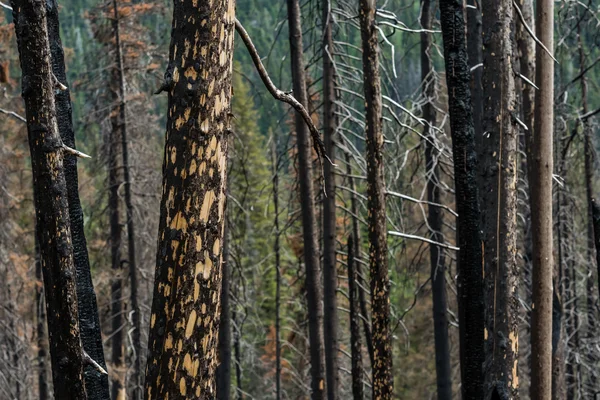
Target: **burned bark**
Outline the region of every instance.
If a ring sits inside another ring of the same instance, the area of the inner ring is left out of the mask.
[[[347,261],[348,265],[348,274],[350,314],[350,333],[351,355],[351,372],[353,400],[360,400],[364,399],[363,380],[362,347],[360,333],[358,293],[359,289],[357,284],[358,278],[355,262],[355,246],[352,234],[348,240],[348,257]]]

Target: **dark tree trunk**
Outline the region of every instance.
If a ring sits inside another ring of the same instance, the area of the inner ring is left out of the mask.
[[[68,199],[69,215],[74,262],[76,271],[76,284],[81,340],[84,349],[90,357],[106,370],[96,296],[92,280],[86,240],[84,232],[84,220],[78,190],[77,156],[70,154],[65,154],[63,164]],[[66,73],[64,54],[61,41],[57,0],[50,0],[46,2],[47,12],[47,23],[53,74],[59,82],[66,86],[67,90],[57,91],[55,96],[56,112],[59,133],[64,144],[69,147],[75,149],[75,138],[72,120],[72,108]],[[97,369],[88,365],[84,369],[85,385],[89,400],[108,400],[110,396],[109,391],[108,376],[100,373]]]
[[[309,325],[309,339],[310,347],[312,400],[318,400],[323,399],[325,386],[324,377],[325,369],[323,353],[323,341],[321,328],[323,320],[323,316],[321,284],[319,269],[319,258],[317,240],[316,215],[314,201],[314,193],[311,166],[312,162],[309,132],[308,128],[300,114],[296,113],[295,118],[295,127],[297,138],[300,194],[304,248],[304,260],[306,272],[306,289]],[[299,0],[287,0],[291,65],[294,97],[307,109],[308,100],[304,70],[303,49],[300,8]]]
[[[237,317],[237,313],[235,309],[232,312],[232,320],[234,325],[233,344],[234,353],[235,361],[236,383],[236,391],[238,400],[242,400],[243,398],[242,376],[241,361],[241,346],[242,324],[238,322]],[[239,298],[239,293],[237,293],[235,297]]]
[[[356,261],[355,264],[357,275],[358,297],[366,343],[370,360],[371,369],[373,366],[373,346],[370,325],[370,320],[367,306],[366,293],[367,284],[364,280],[360,261]],[[352,233],[354,245],[354,260],[360,260],[360,234],[358,214],[358,202],[355,195],[356,191],[355,185],[352,176],[352,172],[350,156],[346,153],[346,161],[347,173],[351,190]]]
[[[126,104],[125,71],[124,67],[119,26],[119,19],[118,0],[113,0],[114,17],[113,22],[113,26],[115,38],[115,44],[116,68],[118,77],[119,99],[119,120],[121,144],[121,149],[123,173],[123,180],[125,192],[126,217],[128,253],[128,259],[130,286],[130,300],[132,312],[133,326],[132,338],[134,353],[134,366],[132,379],[134,388],[133,393],[133,398],[137,400],[141,397],[141,317],[137,293],[138,289],[135,238],[135,230],[133,218],[133,208],[128,147],[128,133],[126,115]]]
[[[366,115],[366,145],[369,240],[370,246],[369,252],[370,258],[372,325],[373,353],[373,398],[383,400],[392,398],[393,392],[392,353],[390,327],[390,311],[389,296],[390,284],[388,275],[387,228],[383,166],[382,98],[379,65],[379,54],[378,33],[375,20],[376,8],[376,0],[359,0],[359,15],[363,55],[363,72]]]
[[[483,13],[484,65],[483,78],[485,143],[482,148],[484,164],[480,168],[483,172],[482,208],[484,212],[484,262],[485,331],[484,398],[518,399],[518,317],[519,307],[517,299],[518,271],[516,260],[516,217],[517,131],[515,116],[516,105],[513,63],[514,57],[511,33],[513,6],[512,0],[484,0],[482,4]]]
[[[469,85],[471,81],[467,55],[466,40],[464,36],[465,23],[462,8],[462,2],[458,0],[440,2],[441,22],[443,37],[447,85],[449,96],[449,109],[453,152],[456,206],[459,216],[457,222],[457,243],[460,249],[458,256],[458,299],[462,398],[466,400],[476,400],[483,399],[483,377],[482,373],[484,340],[484,318],[482,276],[482,243],[480,227],[480,214],[478,194],[478,161],[476,152],[475,135]]]
[[[323,252],[324,304],[324,339],[326,368],[327,396],[328,400],[337,400],[339,387],[338,355],[338,320],[336,295],[337,289],[336,248],[336,213],[335,176],[331,162],[324,162],[325,191],[327,196],[323,198]],[[335,88],[333,59],[334,49],[332,33],[332,25],[331,4],[330,0],[322,0],[323,45],[322,55],[323,61],[323,124],[325,149],[330,159],[335,163],[335,132],[336,128],[335,107],[334,103],[336,98]]]
[[[595,237],[595,241],[594,243],[595,247],[596,259],[597,266],[600,266],[600,206],[595,198],[592,198],[593,225]],[[598,276],[600,276],[600,267],[598,267]],[[600,284],[599,286],[599,293],[600,291]]]
[[[46,365],[47,359],[47,346],[46,317],[44,299],[43,281],[39,250],[39,244],[36,236],[35,243],[35,265],[36,287],[35,297],[36,317],[36,335],[38,351],[37,353],[38,361],[38,394],[39,400],[47,400],[49,397],[49,391],[47,377],[47,369]]]
[[[355,265],[355,246],[352,234],[348,240],[348,273],[349,289],[350,317],[350,333],[351,355],[351,372],[353,400],[361,400],[364,398],[363,383],[362,347],[360,333],[360,323],[358,295],[359,288],[357,284],[358,278]]]
[[[221,295],[221,317],[219,329],[219,365],[217,371],[217,398],[221,400],[230,400],[231,374],[231,326],[230,293],[231,271],[229,264],[229,239],[227,234],[228,228],[226,223],[225,228],[223,250],[223,255]]]
[[[439,400],[452,400],[452,386],[448,332],[446,283],[445,270],[445,257],[442,249],[434,245],[430,245],[431,280],[432,284],[434,334],[435,342],[435,348],[437,395]],[[430,57],[432,41],[432,34],[424,30],[421,34],[421,71],[424,95],[426,102],[423,107],[423,117],[427,122],[423,133],[424,139],[427,183],[427,198],[429,202],[441,204],[438,176],[439,172],[436,151],[434,147],[436,140],[434,129],[436,122],[436,113],[432,102],[435,97],[435,79]],[[444,241],[442,233],[443,219],[440,208],[428,206],[428,225],[431,230],[431,239],[440,243]],[[431,30],[435,9],[435,2],[431,0],[421,0],[421,27],[425,30]]]
[[[15,0],[11,2],[22,71],[22,93],[25,103],[27,126],[32,168],[36,217],[36,228],[44,285],[55,398],[81,400],[87,398],[84,387],[83,368],[83,359],[77,307],[76,273],[70,227],[68,195],[63,158],[64,149],[57,125],[52,67],[46,17],[46,3],[35,0]]]
[[[483,46],[482,39],[482,19],[481,0],[467,0],[469,6],[466,10],[467,22],[467,43],[468,63],[471,73],[471,78],[470,83],[473,117],[473,122],[475,133],[475,141],[477,150],[481,149],[483,145],[483,92],[482,83],[483,67],[482,50]],[[478,158],[482,154],[477,151]]]
[[[281,314],[280,310],[281,306],[281,265],[280,242],[279,209],[279,173],[278,139],[276,135],[273,140],[273,193],[274,215],[275,240],[274,243],[275,261],[276,275],[275,322],[276,360],[276,400],[281,400],[282,395],[281,388],[281,342],[280,338],[281,322]]]
[[[231,94],[231,79],[235,14],[235,2],[231,0],[216,0],[209,2],[184,1],[175,3],[174,9],[169,62],[163,87],[169,94],[169,108],[163,166],[163,188],[159,226],[156,272],[149,336],[149,350],[144,395],[146,399],[213,399],[216,394],[215,375],[218,362],[218,336],[220,317],[222,250],[225,221],[227,162],[227,133],[229,129]]]

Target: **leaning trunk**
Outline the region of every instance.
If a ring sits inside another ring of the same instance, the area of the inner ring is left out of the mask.
[[[46,3],[32,0],[13,0],[12,5],[22,72],[22,93],[25,103],[28,136],[31,158],[36,218],[36,228],[44,286],[55,397],[67,400],[86,399],[83,374],[83,352],[81,346],[77,306],[76,273],[71,236],[68,202],[68,195],[63,158],[65,149],[58,131],[49,40],[46,22]]]
[[[233,31],[235,20],[235,2],[231,0],[217,0],[199,3],[194,0],[175,2],[169,60],[163,88],[168,92],[169,108],[163,166],[163,187],[159,227],[156,272],[150,323],[149,348],[144,395],[146,399],[169,399],[192,397],[202,400],[215,398],[215,373],[218,362],[217,354],[221,292],[222,249],[225,220],[227,161],[227,135],[230,119]]]
[[[304,246],[304,260],[306,272],[306,280],[305,284],[308,310],[311,371],[311,378],[312,400],[321,400],[324,396],[324,374],[323,341],[321,329],[323,321],[322,296],[319,273],[319,258],[317,240],[316,217],[312,174],[311,167],[312,162],[309,132],[308,127],[298,112],[295,116],[295,125],[298,153],[299,182]],[[304,70],[302,31],[301,26],[300,4],[298,0],[287,0],[289,28],[289,37],[291,53],[291,64],[294,96],[307,109],[308,100]]]
[[[469,86],[471,81],[467,55],[466,40],[463,34],[465,26],[462,8],[462,1],[454,0],[440,3],[447,85],[449,96],[449,108],[453,153],[456,205],[458,213],[457,228],[457,243],[460,249],[458,256],[458,295],[460,356],[462,391],[462,399],[483,399],[483,377],[482,373],[484,340],[483,325],[484,321],[482,277],[482,243],[480,227],[480,214],[478,194],[478,162],[476,150],[473,116]]]

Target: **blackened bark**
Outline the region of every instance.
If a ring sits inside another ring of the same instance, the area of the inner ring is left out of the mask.
[[[84,387],[83,362],[77,307],[76,274],[70,226],[68,196],[63,159],[63,147],[57,124],[49,40],[46,19],[46,3],[38,0],[15,0],[11,2],[22,71],[22,95],[25,103],[27,126],[32,168],[36,217],[36,228],[44,285],[55,397],[66,400],[81,400],[87,398]]]
[[[482,58],[482,50],[483,46],[482,39],[482,19],[481,0],[468,0],[467,3],[470,6],[466,8],[467,24],[467,42],[468,64],[471,71],[471,77],[470,84],[474,127],[476,148],[478,151],[483,145],[483,132],[482,128],[483,122],[483,98],[482,77],[483,73]],[[481,152],[477,151],[478,156],[481,156]]]
[[[229,265],[229,240],[227,234],[228,229],[226,223],[225,228],[223,250],[223,255],[221,295],[221,317],[219,329],[219,365],[217,369],[217,399],[230,400],[231,374],[231,327],[230,294],[231,269]]]
[[[128,134],[126,114],[126,103],[125,74],[120,35],[118,1],[113,0],[113,9],[114,13],[113,24],[115,39],[115,45],[116,69],[118,78],[119,102],[119,118],[123,175],[123,179],[125,194],[128,257],[127,262],[129,268],[130,290],[130,300],[132,312],[133,327],[132,338],[134,353],[134,366],[132,379],[134,388],[133,395],[133,399],[141,399],[141,315],[138,300],[137,290],[138,290],[135,238],[135,229],[133,217],[133,203],[131,189],[131,179],[130,175]]]
[[[317,240],[316,215],[314,201],[314,193],[311,166],[312,162],[309,129],[298,112],[295,116],[295,125],[298,153],[299,182],[304,248],[304,260],[306,272],[306,289],[309,325],[309,335],[311,366],[311,399],[316,400],[324,399],[325,384],[324,379],[325,369],[323,353],[323,341],[321,328],[323,321],[322,297],[319,268],[319,260]],[[299,0],[287,0],[292,78],[294,96],[307,109],[308,100],[304,70],[302,31]]]
[[[392,399],[393,393],[392,355],[390,328],[390,311],[389,296],[390,284],[388,274],[387,233],[384,176],[383,169],[382,97],[379,67],[379,54],[378,33],[375,20],[376,8],[376,0],[359,0],[359,11],[363,56],[363,79],[366,114],[366,144],[369,241],[369,260],[371,279],[372,336],[373,344],[373,399]]]
[[[517,298],[517,290],[519,272],[516,260],[517,243],[516,238],[516,204],[517,144],[518,132],[516,118],[516,103],[513,64],[514,57],[511,30],[513,18],[513,0],[484,0],[482,4],[483,14],[483,61],[484,127],[485,135],[482,158],[485,162],[481,167],[484,186],[482,193],[484,246],[485,347],[484,384],[484,399],[496,397],[501,400],[518,398],[518,322],[519,304]]]
[[[440,1],[441,21],[443,37],[447,85],[449,96],[449,109],[453,152],[456,206],[458,211],[457,230],[457,242],[460,249],[458,255],[458,299],[462,398],[466,400],[478,400],[483,398],[483,385],[484,311],[482,279],[482,242],[480,226],[480,214],[478,194],[478,166],[470,91],[469,87],[471,80],[467,56],[466,40],[464,34],[465,24],[461,0]]]
[[[216,395],[215,375],[218,362],[217,352],[220,309],[222,250],[225,220],[227,164],[227,134],[229,130],[232,88],[231,83],[235,5],[234,0],[215,0],[208,2],[186,0],[174,3],[169,63],[165,76],[169,107],[163,165],[163,188],[159,226],[154,292],[150,321],[149,348],[144,395],[146,399],[186,399],[191,397],[201,400],[213,399]]]
[[[73,254],[76,272],[76,284],[81,340],[84,349],[91,358],[101,366],[106,369],[96,297],[92,280],[86,238],[85,239],[83,213],[78,191],[77,156],[65,153],[64,158],[64,171],[67,191]],[[72,120],[72,108],[66,73],[64,54],[61,40],[57,0],[50,0],[46,2],[47,12],[47,23],[53,74],[59,82],[66,86],[66,90],[55,91],[56,116],[60,136],[64,144],[75,150],[75,138]],[[92,366],[84,367],[85,386],[90,400],[106,400],[110,398],[109,391],[108,376],[100,372]]]
[[[324,176],[326,197],[323,198],[323,242],[324,316],[324,341],[326,368],[327,394],[328,400],[337,400],[339,388],[338,353],[338,320],[336,295],[337,291],[336,246],[336,233],[335,176],[332,163],[324,161]],[[323,63],[323,126],[325,150],[331,161],[335,163],[335,132],[336,128],[335,107],[335,88],[333,59],[334,49],[332,33],[332,25],[331,4],[330,0],[322,0],[323,45],[322,53]]]
[[[355,246],[352,234],[348,240],[348,272],[349,292],[350,314],[350,333],[351,355],[351,372],[353,400],[361,400],[364,398],[363,383],[362,346],[360,334],[360,323],[358,295],[359,288],[357,284],[358,278],[355,266]]]
[[[39,251],[39,245],[36,234],[35,245],[35,267],[36,285],[35,296],[36,318],[36,338],[38,350],[37,354],[38,360],[38,394],[39,400],[47,400],[49,395],[46,366],[47,350],[48,344],[46,338],[47,334],[46,329],[46,315],[45,311],[43,283],[42,270]]]
[[[432,306],[434,330],[437,394],[438,400],[448,400],[452,398],[452,386],[448,332],[446,283],[445,270],[445,257],[442,249],[434,245],[429,245],[430,252],[431,274],[433,306]],[[430,55],[432,36],[431,32],[423,31],[421,35],[421,69],[423,92],[426,101],[423,107],[423,119],[427,121],[423,134],[424,138],[427,183],[427,198],[429,202],[441,204],[438,176],[439,170],[434,145],[436,140],[434,132],[436,121],[436,113],[432,102],[435,97],[435,80]],[[440,208],[429,206],[427,219],[428,225],[431,230],[431,239],[440,243],[444,241],[442,233],[443,219]],[[431,0],[421,0],[421,27],[425,30],[431,30],[435,8],[435,2]]]
[[[370,361],[371,369],[373,365],[373,345],[370,326],[370,319],[367,306],[366,293],[367,284],[364,280],[360,261],[355,263],[357,274],[358,295],[360,310],[362,317],[364,333]],[[349,153],[345,154],[347,174],[351,191],[352,232],[354,245],[354,259],[357,260],[360,258],[360,233],[358,215],[358,202],[355,195],[356,190],[352,174],[351,161]]]

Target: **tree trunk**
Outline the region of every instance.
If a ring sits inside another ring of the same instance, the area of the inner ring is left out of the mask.
[[[76,284],[81,340],[84,349],[90,357],[106,370],[101,331],[96,296],[91,275],[90,265],[84,229],[84,220],[78,190],[77,156],[66,153],[63,161],[68,201],[71,236],[76,274]],[[51,55],[52,71],[57,80],[68,88],[55,92],[56,118],[61,139],[66,146],[75,149],[75,137],[72,120],[72,108],[68,86],[63,49],[60,34],[58,6],[57,0],[51,0],[46,3],[47,11],[47,26]],[[110,399],[108,377],[89,364],[84,370],[85,385],[89,400],[106,400]]]
[[[445,257],[442,249],[434,245],[430,245],[431,280],[432,284],[434,336],[435,340],[435,348],[437,395],[439,400],[452,400],[452,386],[448,332],[446,283],[445,270]],[[423,117],[427,122],[423,134],[424,138],[427,184],[427,198],[429,202],[441,204],[438,176],[439,170],[434,145],[436,141],[434,129],[436,122],[436,115],[432,102],[435,97],[435,79],[430,57],[430,51],[432,43],[432,34],[425,31],[421,33],[421,71],[424,95],[426,102],[423,107]],[[433,241],[440,243],[444,241],[442,233],[443,222],[440,208],[429,206],[427,219]],[[421,0],[421,27],[425,30],[431,30],[435,7],[434,0]]]
[[[483,46],[482,39],[482,19],[481,0],[468,0],[467,3],[470,6],[466,8],[467,22],[467,47],[469,67],[471,72],[470,87],[472,103],[473,117],[473,122],[475,133],[476,150],[480,150],[483,145],[483,132],[482,128],[483,116],[483,98],[482,77],[483,73],[482,58],[482,50]],[[481,151],[476,151],[481,165]]]
[[[137,290],[138,290],[135,238],[135,230],[133,218],[133,209],[128,147],[128,133],[126,115],[126,106],[125,71],[124,67],[119,26],[119,19],[118,0],[113,0],[114,17],[113,24],[115,39],[115,45],[116,67],[118,76],[119,98],[119,120],[121,139],[121,149],[123,169],[123,180],[125,192],[126,220],[128,242],[128,259],[130,286],[130,301],[132,310],[133,328],[132,336],[134,359],[134,366],[132,379],[134,387],[133,398],[138,400],[141,396],[141,315],[138,300]]]
[[[513,14],[513,3],[509,0],[484,0],[482,6],[486,10],[483,14],[484,60],[483,82],[484,94],[484,120],[485,144],[483,148],[483,182],[486,188],[482,193],[482,208],[484,212],[484,262],[485,331],[484,398],[518,399],[518,316],[519,308],[517,298],[518,267],[516,261],[516,208],[517,140],[518,132],[514,113],[516,109],[515,86],[512,61],[514,57],[511,33]]]
[[[276,134],[273,139],[273,192],[274,217],[275,239],[274,243],[275,261],[276,275],[275,322],[276,359],[276,400],[281,400],[282,395],[281,386],[281,342],[280,338],[281,334],[281,314],[280,310],[281,306],[281,265],[280,242],[279,211],[279,172],[278,139]]]
[[[370,254],[371,295],[373,348],[373,398],[382,400],[393,398],[392,356],[390,326],[390,311],[389,296],[390,284],[388,274],[387,229],[383,162],[382,99],[379,66],[379,54],[378,33],[375,20],[376,0],[359,0],[359,15],[362,41],[364,90],[366,113],[366,142],[368,215]]]
[[[39,251],[39,244],[36,236],[35,243],[35,265],[36,287],[35,297],[36,317],[36,335],[38,351],[37,353],[38,361],[38,396],[39,400],[47,400],[49,397],[49,392],[46,367],[47,350],[46,329],[46,315],[45,311],[42,269]]]
[[[229,239],[227,235],[228,228],[226,223],[225,228],[223,250],[222,280],[221,291],[221,317],[219,329],[219,365],[217,371],[217,398],[221,400],[230,400],[231,374],[231,326],[230,293],[231,271],[229,263]]]
[[[335,176],[331,162],[324,162],[324,172],[326,197],[323,198],[323,268],[324,290],[324,339],[326,368],[327,396],[328,400],[337,400],[339,388],[338,353],[338,320],[336,295],[337,289],[336,248],[336,213]],[[322,53],[323,63],[323,125],[325,149],[331,161],[335,163],[335,132],[336,128],[335,107],[334,103],[336,99],[333,58],[334,49],[332,31],[331,0],[322,0],[323,45]]]
[[[353,400],[361,400],[364,398],[363,383],[362,347],[360,333],[358,294],[359,289],[357,283],[358,279],[355,264],[355,247],[353,235],[350,235],[348,242],[348,273],[349,289],[350,317],[350,333],[351,355],[351,372]]]
[[[306,286],[309,326],[309,339],[310,347],[312,400],[319,400],[324,398],[324,374],[325,370],[323,354],[323,341],[321,329],[323,318],[321,283],[319,271],[319,258],[317,241],[316,216],[314,201],[314,193],[311,166],[312,161],[310,141],[308,128],[300,114],[296,113],[295,118],[295,127],[297,138],[299,177],[300,194],[304,248],[304,260],[306,272]],[[304,70],[303,47],[301,24],[300,5],[298,0],[287,0],[291,65],[294,97],[307,109],[308,100]]]
[[[530,153],[531,157],[528,161],[530,172],[530,198],[533,266],[532,279],[532,322],[531,337],[532,349],[531,388],[530,392],[532,400],[551,399],[552,389],[552,343],[553,284],[552,201],[553,146],[554,94],[554,61],[545,51],[538,51],[536,55],[536,84],[540,89],[536,91],[534,127]],[[536,14],[536,35],[552,52],[553,46],[554,18],[554,6],[552,0],[538,0]]]
[[[373,366],[373,345],[370,326],[370,319],[367,307],[366,292],[366,283],[363,278],[361,264],[358,260],[355,264],[357,276],[358,295],[360,310],[362,317],[364,333],[370,361],[371,369]],[[355,195],[356,190],[352,174],[350,155],[346,152],[346,165],[349,184],[351,191],[352,232],[354,245],[354,259],[357,260],[360,258],[360,234],[358,214],[358,202]]]
[[[466,400],[478,400],[483,398],[483,377],[482,373],[484,340],[483,331],[484,319],[482,279],[482,243],[480,227],[480,214],[478,194],[478,162],[476,150],[473,116],[469,86],[471,80],[467,56],[466,40],[464,36],[465,23],[462,8],[462,0],[440,1],[441,21],[443,36],[447,86],[449,97],[449,109],[453,152],[456,206],[459,216],[457,222],[457,243],[460,249],[458,256],[458,300],[462,398]]]
[[[169,110],[163,166],[163,189],[159,227],[156,273],[149,336],[149,350],[144,395],[146,399],[183,399],[191,397],[202,400],[212,399],[216,396],[215,373],[218,361],[217,353],[220,307],[222,249],[225,220],[227,161],[227,134],[229,130],[233,44],[233,31],[235,20],[235,4],[233,0],[219,0],[198,3],[194,0],[175,1],[169,61],[164,85],[169,95]]]
[[[11,1],[22,71],[22,93],[25,103],[28,137],[31,157],[36,217],[36,230],[40,251],[41,268],[43,273],[53,377],[55,397],[66,400],[86,399],[83,374],[83,359],[77,307],[76,274],[70,225],[67,189],[63,159],[64,148],[58,131],[48,32],[46,22],[46,3],[34,0],[15,0]]]

